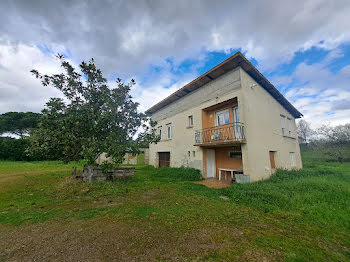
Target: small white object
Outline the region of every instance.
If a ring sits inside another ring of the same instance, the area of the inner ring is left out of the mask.
[[[221,171],[227,171],[231,173],[231,179],[233,179],[234,173],[235,171],[239,171],[237,170],[232,169],[218,168],[219,170],[219,180],[221,180]],[[225,173],[225,180],[227,180],[227,176]]]

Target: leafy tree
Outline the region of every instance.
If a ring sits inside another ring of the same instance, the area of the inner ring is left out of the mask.
[[[41,114],[29,112],[6,112],[8,113],[1,114],[0,117],[0,134],[6,133],[6,132],[15,134],[20,136],[23,138],[24,136],[29,134],[30,129],[38,127],[38,123],[40,119]]]
[[[301,119],[297,124],[297,130],[299,138],[302,143],[308,143],[310,139],[315,133],[311,128],[309,123],[303,119]]]
[[[114,165],[121,164],[126,151],[138,152],[138,143],[134,143],[133,138],[141,127],[147,135],[141,134],[142,138],[146,137],[151,142],[158,139],[155,133],[151,128],[155,125],[146,114],[137,112],[138,103],[133,102],[129,93],[131,88],[135,83],[134,79],[126,85],[119,77],[116,82],[116,87],[110,88],[100,69],[96,67],[93,58],[88,62],[83,62],[79,65],[80,73],[62,56],[58,55],[64,73],[51,75],[42,75],[36,70],[30,71],[41,81],[44,86],[53,86],[61,91],[66,99],[56,98],[51,98],[42,112],[42,118],[38,128],[33,134],[31,152],[40,152],[44,154],[55,154],[62,160],[67,161],[85,159],[89,165],[94,165],[97,157],[104,152],[111,156]],[[57,155],[60,151],[62,156]]]

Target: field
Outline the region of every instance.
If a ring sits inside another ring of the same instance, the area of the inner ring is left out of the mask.
[[[304,169],[300,171],[279,171],[269,180],[251,184],[237,185],[224,189],[210,189],[192,182],[199,179],[198,171],[185,169],[155,169],[149,166],[137,166],[135,179],[116,182],[100,182],[88,184],[72,179],[70,175],[73,163],[66,165],[59,162],[0,162],[0,261],[168,261],[350,261],[350,163],[327,162],[314,157],[311,151],[303,153]]]

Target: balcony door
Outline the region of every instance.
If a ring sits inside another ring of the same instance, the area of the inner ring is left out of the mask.
[[[233,108],[233,115],[234,131],[234,136],[236,140],[240,140],[242,136],[241,126],[240,119],[239,108],[238,106]]]

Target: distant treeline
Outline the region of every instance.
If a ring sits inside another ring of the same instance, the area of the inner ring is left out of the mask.
[[[52,148],[46,153],[39,153],[29,149],[34,144],[33,139],[33,134],[39,127],[42,114],[29,112],[7,112],[9,113],[0,114],[0,160],[23,161],[57,160],[62,159],[63,152],[61,148],[57,147]],[[148,143],[140,141],[140,147],[149,147]]]
[[[21,138],[16,139],[11,137],[0,137],[0,159],[3,160],[26,161],[47,160],[45,156],[33,155],[28,155],[28,149],[30,145],[30,140],[29,138],[31,130],[32,129],[37,127],[40,120],[41,114],[29,112],[8,112],[0,115],[0,136],[7,133]]]
[[[312,129],[309,124],[309,123],[304,120],[300,120],[298,123],[298,130],[299,140],[300,146],[302,151],[307,151],[311,152],[314,157],[328,161],[350,162],[350,124],[332,126],[329,124],[323,124],[320,128],[316,129]]]
[[[43,157],[37,156],[30,156],[27,154],[27,150],[30,144],[30,140],[25,138],[17,139],[9,137],[0,137],[0,159],[3,160],[24,161],[28,161],[45,160],[41,158]]]

